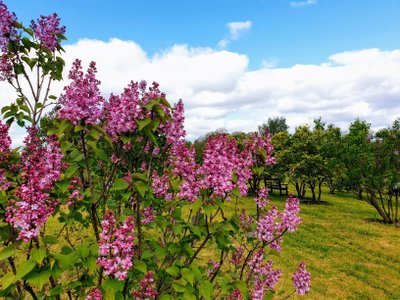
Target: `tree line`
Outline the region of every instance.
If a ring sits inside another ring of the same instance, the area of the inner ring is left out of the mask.
[[[269,166],[264,172],[265,176],[279,178],[293,185],[299,198],[304,199],[308,189],[311,194],[310,202],[315,203],[321,202],[323,185],[327,187],[330,193],[341,191],[351,192],[356,195],[358,199],[365,201],[374,207],[385,223],[399,223],[400,164],[400,118],[396,119],[392,125],[374,132],[371,129],[371,124],[364,120],[357,119],[350,124],[348,130],[344,131],[333,124],[327,124],[320,118],[314,120],[313,126],[303,125],[296,127],[293,133],[289,133],[285,117],[268,118],[268,122],[258,126],[258,134],[263,135],[270,135],[272,144],[274,148],[273,155],[276,159],[276,164]],[[225,131],[220,129],[194,141],[195,148],[201,153],[201,149],[209,136],[218,134]],[[238,141],[239,146],[243,141],[250,138],[251,134],[240,132],[231,133]]]

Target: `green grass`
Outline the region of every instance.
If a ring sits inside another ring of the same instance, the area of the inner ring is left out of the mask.
[[[303,259],[312,275],[312,291],[302,299],[400,299],[400,229],[393,226],[385,225],[378,222],[379,216],[371,206],[346,193],[338,193],[334,195],[324,193],[322,198],[323,204],[316,205],[306,204],[301,204],[301,215],[303,222],[297,232],[284,236],[283,249],[279,257],[270,256],[276,265],[285,272],[276,288],[277,299],[281,299],[291,292],[291,275]],[[286,198],[272,195],[272,204],[282,208]],[[297,295],[290,298],[296,299]]]
[[[400,299],[400,228],[379,223],[379,216],[371,206],[347,193],[338,193],[331,195],[324,191],[321,204],[315,205],[302,203],[300,216],[304,219],[298,231],[284,236],[282,253],[278,254],[271,254],[269,258],[273,260],[276,267],[283,269],[283,274],[276,288],[276,299],[283,299],[293,291],[291,280],[292,273],[296,270],[300,261],[305,261],[308,269],[312,275],[312,291],[303,297],[292,295],[289,299]],[[250,210],[255,210],[254,199],[247,197],[238,199],[238,209],[246,208]],[[272,204],[283,210],[286,196],[277,196],[276,192],[270,196]],[[54,217],[49,223],[48,234],[56,234],[60,229],[60,225]],[[92,238],[89,230],[81,229],[70,233],[83,239]],[[231,205],[227,207],[227,215],[233,213],[235,200],[232,200]],[[206,261],[211,258],[209,250],[199,256]],[[53,252],[63,245],[54,245]]]

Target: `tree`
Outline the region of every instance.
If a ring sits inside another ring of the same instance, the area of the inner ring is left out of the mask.
[[[343,145],[343,163],[345,167],[345,178],[344,182],[346,189],[356,194],[359,199],[363,199],[363,190],[365,186],[363,172],[364,172],[366,163],[373,160],[373,152],[371,146],[371,139],[370,124],[364,121],[357,119],[349,125],[349,132],[344,136]]]
[[[268,133],[272,135],[274,135],[280,132],[287,132],[289,128],[289,127],[286,123],[286,118],[284,117],[276,117],[272,118],[268,118],[268,119],[267,123],[263,123],[263,124],[258,126],[258,131],[260,135],[264,135]]]
[[[343,141],[342,134],[340,128],[336,127],[332,124],[329,124],[324,132],[324,136],[321,142],[320,150],[322,155],[326,161],[326,169],[325,167],[326,177],[325,182],[329,189],[332,194],[337,190],[342,190],[344,171],[343,173],[344,166],[342,161],[343,149]]]
[[[364,187],[364,191],[366,195],[365,200],[375,208],[383,219],[384,223],[399,223],[399,202],[398,200],[400,188],[400,132],[396,120],[391,127],[383,129],[377,132],[374,139],[371,143],[373,154],[372,159],[364,163],[364,167],[362,172]]]

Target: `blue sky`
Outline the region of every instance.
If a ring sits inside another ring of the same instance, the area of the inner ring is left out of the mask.
[[[59,0],[4,0],[10,10],[16,12],[18,18],[26,24],[40,16],[57,12],[67,28],[64,59],[67,63],[64,79],[74,58],[80,58],[87,65],[92,59],[97,62],[102,93],[106,99],[112,93],[120,93],[130,80],[158,81],[172,103],[182,98],[185,105],[187,138],[192,140],[213,130],[223,128],[229,131],[253,131],[270,117],[284,116],[292,132],[298,125],[313,124],[313,119],[321,117],[326,123],[333,123],[345,130],[356,117],[370,122],[374,130],[390,125],[400,114],[400,0],[204,0],[200,1],[178,0],[129,1]],[[15,97],[12,91],[0,82],[0,107]],[[64,83],[53,85],[53,95],[61,94]],[[16,132],[14,136],[21,142],[22,135]]]
[[[187,44],[194,47],[215,47],[221,39],[228,36],[227,23],[235,21],[252,21],[251,29],[238,40],[229,44],[229,50],[248,55],[250,59],[250,67],[254,69],[260,66],[263,60],[272,60],[280,66],[288,66],[300,63],[321,63],[331,54],[343,51],[371,48],[378,48],[382,50],[389,50],[400,48],[400,0],[321,0],[302,6],[294,7],[292,3],[304,1],[276,0],[203,0],[199,1],[177,0],[130,1],[58,0],[30,1],[15,0],[6,2],[11,10],[15,11],[21,20],[27,22],[35,16],[57,12],[68,29],[67,34],[69,42],[75,42],[81,37],[105,40],[112,38],[136,41],[150,54],[177,44]]]

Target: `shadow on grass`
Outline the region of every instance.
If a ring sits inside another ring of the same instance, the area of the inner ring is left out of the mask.
[[[329,202],[321,200],[322,201],[316,202],[312,201],[311,199],[301,199],[300,202],[300,204],[313,205],[317,205],[332,206],[333,204]]]
[[[399,228],[400,228],[400,224],[391,223],[383,222],[385,221],[379,218],[368,218],[364,219],[366,221],[364,222],[371,223],[376,223],[374,224],[378,223],[383,225],[392,226]]]

